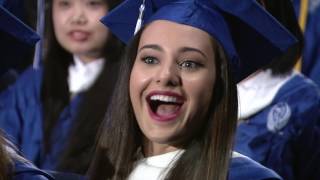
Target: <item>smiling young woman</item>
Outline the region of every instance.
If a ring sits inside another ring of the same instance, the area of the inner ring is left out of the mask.
[[[182,147],[188,140],[188,136],[199,131],[203,123],[201,122],[204,118],[209,106],[215,84],[216,73],[215,60],[211,59],[215,55],[213,41],[208,33],[199,30],[193,27],[178,24],[167,21],[155,21],[146,27],[140,39],[138,50],[131,74],[130,79],[130,96],[136,118],[139,126],[144,134],[152,143],[145,146],[152,149],[145,149],[144,152],[149,155],[161,154],[176,149],[175,145]],[[176,37],[182,37],[177,42]],[[148,37],[155,37],[151,39]]]
[[[118,180],[122,179],[137,180],[145,179],[152,180],[172,179],[176,180],[195,179],[217,180],[234,179],[280,179],[276,174],[247,158],[232,152],[232,147],[237,120],[237,104],[236,83],[247,75],[253,72],[255,68],[260,67],[294,43],[295,39],[271,17],[254,1],[240,1],[236,4],[226,0],[173,0],[163,1],[159,0],[147,1],[128,0],[123,3],[102,20],[119,38],[126,42],[130,41],[121,70],[122,74],[111,107],[108,112],[102,129],[95,159],[90,172],[91,179],[109,179]],[[142,21],[142,27],[134,36],[134,31],[140,27]],[[255,60],[258,53],[260,62]],[[256,53],[247,53],[249,49]],[[270,35],[270,31],[275,32]]]

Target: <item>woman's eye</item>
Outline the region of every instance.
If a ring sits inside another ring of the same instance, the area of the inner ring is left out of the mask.
[[[68,7],[72,4],[68,1],[66,0],[62,0],[58,2],[58,6],[64,8]]]
[[[98,0],[93,0],[95,1],[90,1],[89,0],[88,5],[92,7],[97,7],[103,4],[103,2]]]
[[[154,57],[145,57],[141,59],[145,62],[143,63],[150,64],[157,64],[160,62]]]
[[[180,63],[179,62],[179,66],[182,68],[189,69],[196,69],[202,66],[201,64],[190,60],[186,60],[188,61],[184,61]]]

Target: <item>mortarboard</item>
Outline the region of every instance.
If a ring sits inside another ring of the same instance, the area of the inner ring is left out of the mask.
[[[17,72],[22,71],[25,66],[29,65],[30,62],[26,61],[33,53],[33,48],[36,43],[40,38],[38,34],[20,20],[19,17],[21,18],[25,15],[23,10],[23,0],[0,0],[0,50],[1,54],[0,63],[0,86],[6,85],[9,78],[10,83],[16,78]]]
[[[1,0],[0,3],[0,30],[11,35],[17,39],[28,44],[33,45],[37,42],[40,38],[37,33],[34,32],[30,27],[25,24],[16,16],[6,8],[6,6],[10,6],[10,3],[17,3],[17,1],[11,0]]]
[[[127,0],[108,13],[101,21],[120,39],[127,44],[133,38],[136,27],[142,26],[156,20],[166,20],[195,27],[207,32],[222,45],[230,61],[237,82],[258,69],[267,64],[274,58],[280,55],[297,42],[296,38],[291,34],[256,2],[256,0]]]

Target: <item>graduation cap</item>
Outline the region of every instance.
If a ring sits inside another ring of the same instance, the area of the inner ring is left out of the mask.
[[[166,20],[195,27],[207,32],[222,45],[231,63],[237,82],[258,69],[267,64],[274,58],[284,53],[290,47],[297,42],[296,38],[292,35],[254,0],[127,0],[108,13],[101,21],[120,39],[127,44],[130,41],[139,27],[156,20]]]
[[[33,53],[33,47],[40,38],[39,35],[28,26],[21,21],[18,17],[23,17],[24,13],[22,7],[23,0],[0,0],[0,50],[1,54],[0,63],[0,90],[5,87],[16,79],[18,75],[18,72],[22,71],[30,62],[26,61]]]
[[[40,38],[37,33],[34,32],[30,27],[25,24],[16,16],[5,7],[10,7],[10,3],[17,3],[17,1],[11,0],[0,0],[0,30],[11,35],[22,42],[26,43],[30,45],[34,45]]]

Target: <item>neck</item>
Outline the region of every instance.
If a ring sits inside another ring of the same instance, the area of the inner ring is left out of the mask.
[[[143,147],[145,157],[148,157],[158,155],[164,154],[170,152],[175,151],[179,149],[178,147],[167,144],[161,144],[153,142],[148,142],[144,144],[144,149]]]
[[[103,58],[101,55],[96,55],[98,54],[93,55],[92,53],[92,55],[84,54],[75,54],[75,56],[77,56],[81,62],[85,64],[95,61],[95,60]]]

